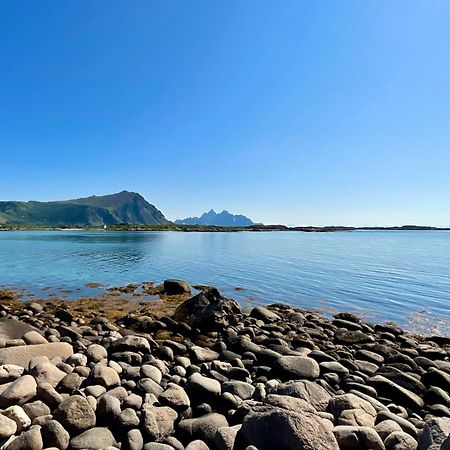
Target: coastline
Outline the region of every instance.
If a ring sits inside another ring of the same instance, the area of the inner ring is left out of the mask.
[[[94,231],[137,232],[153,232],[162,231],[185,232],[283,232],[290,231],[310,233],[329,233],[342,232],[365,231],[450,231],[450,227],[444,227],[422,226],[410,225],[386,227],[378,226],[361,227],[345,226],[299,226],[291,227],[283,225],[256,225],[244,227],[233,227],[190,225],[178,225],[174,224],[162,225],[111,225],[106,227],[88,226],[44,226],[22,225],[8,225],[4,224],[0,226],[0,231]]]
[[[198,286],[199,293],[194,296],[188,283],[167,279],[162,286],[149,286],[149,295],[158,297],[158,302],[124,301],[110,292],[108,301],[104,298],[74,301],[1,301],[0,396],[3,448],[13,450],[29,448],[111,449],[245,449],[249,446],[262,450],[279,448],[298,449],[308,443],[310,450],[441,448],[450,430],[450,362],[450,337],[422,336],[409,333],[393,323],[371,325],[352,313],[340,312],[330,319],[317,312],[282,304],[242,308],[233,300],[222,296],[214,287]]]

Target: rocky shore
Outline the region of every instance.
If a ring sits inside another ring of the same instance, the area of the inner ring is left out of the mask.
[[[349,313],[340,313],[331,319],[284,304],[241,309],[236,301],[222,296],[216,289],[204,287],[203,291],[191,298],[188,283],[169,281],[163,286],[167,294],[187,297],[174,311],[161,316],[129,310],[113,319],[81,308],[76,312],[60,303],[57,308],[50,302],[0,303],[0,449],[13,450],[74,449],[171,450],[340,450],[450,450],[450,338],[410,335],[394,324],[372,325]]]

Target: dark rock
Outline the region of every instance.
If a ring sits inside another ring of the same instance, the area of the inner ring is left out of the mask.
[[[236,301],[223,297],[216,288],[211,288],[202,292],[181,304],[175,311],[174,318],[180,322],[185,322],[194,328],[198,328],[203,330],[221,330],[230,325],[236,323],[241,316],[240,307]]]
[[[164,281],[163,286],[164,284],[164,292],[168,295],[173,295],[190,294],[191,292],[191,286],[186,282],[181,280],[169,279]]]
[[[197,439],[203,440],[209,445],[214,445],[214,439],[217,432],[220,428],[229,426],[228,422],[223,415],[216,413],[212,413],[196,418],[183,420],[179,422],[178,427],[182,437],[187,442]]]
[[[379,436],[373,428],[367,427],[337,426],[333,431],[339,445],[340,450],[385,450],[384,444]]]
[[[70,435],[58,421],[54,420],[49,420],[42,424],[41,432],[43,441],[45,447],[55,447],[61,450],[66,450],[69,444]]]
[[[380,396],[389,398],[398,403],[407,407],[414,409],[419,409],[423,408],[424,404],[423,400],[417,395],[400,386],[384,377],[380,375],[377,375],[369,379],[370,386],[371,384],[377,391]]]

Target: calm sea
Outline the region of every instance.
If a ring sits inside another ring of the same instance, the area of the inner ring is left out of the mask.
[[[195,283],[214,285],[226,294],[238,299],[244,304],[286,302],[303,307],[324,310],[330,313],[337,311],[355,311],[375,321],[394,320],[404,325],[420,316],[422,326],[431,327],[439,323],[436,319],[450,320],[450,233],[435,231],[367,231],[331,233],[269,232],[215,233],[139,232],[83,232],[79,231],[27,232],[0,232],[0,285],[23,287],[38,293],[49,286],[70,289],[82,287],[87,283],[97,282],[110,286],[146,281],[159,282],[167,278],[180,278]]]

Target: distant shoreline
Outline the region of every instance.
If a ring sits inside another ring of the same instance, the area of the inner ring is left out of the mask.
[[[137,232],[150,231],[198,232],[269,232],[290,231],[322,233],[335,232],[368,231],[450,231],[450,227],[439,227],[410,225],[387,227],[363,227],[329,226],[320,227],[312,226],[306,226],[290,227],[282,225],[256,225],[245,227],[228,227],[216,226],[168,224],[166,225],[112,225],[105,228],[101,227],[69,226],[50,226],[0,225],[0,231],[123,231]]]

